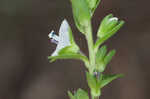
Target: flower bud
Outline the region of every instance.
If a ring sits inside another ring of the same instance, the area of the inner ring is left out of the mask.
[[[113,17],[113,16],[114,15],[110,14],[106,16],[102,21],[98,30],[97,36],[101,38],[105,36],[110,33],[112,34],[118,31],[124,23],[124,21],[118,21],[118,18],[117,17]]]

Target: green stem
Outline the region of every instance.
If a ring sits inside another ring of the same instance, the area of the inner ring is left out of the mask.
[[[93,69],[95,65],[95,54],[94,49],[93,38],[92,31],[91,22],[88,27],[86,29],[86,39],[88,44],[89,56],[90,63],[89,72],[92,73],[93,73]]]
[[[99,96],[93,96],[91,93],[91,99],[99,99]]]
[[[92,94],[91,99],[95,99],[93,95]]]
[[[94,70],[95,64],[95,56],[94,45],[92,31],[92,29],[91,22],[88,27],[86,29],[86,39],[88,44],[89,56],[90,63],[89,70],[89,71],[92,75]],[[99,99],[99,97],[96,97],[92,95],[92,92],[91,94],[91,98],[94,99]]]
[[[99,99],[99,97],[94,97],[94,99]]]

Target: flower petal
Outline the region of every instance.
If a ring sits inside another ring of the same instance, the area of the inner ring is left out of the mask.
[[[59,39],[58,44],[55,51],[53,52],[51,56],[57,56],[59,51],[64,48],[64,47],[69,46],[71,45],[69,35],[69,25],[67,21],[68,20],[64,20],[61,25],[60,27],[59,34]]]

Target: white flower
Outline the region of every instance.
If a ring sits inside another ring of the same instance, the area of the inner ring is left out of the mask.
[[[75,42],[73,37],[71,29],[67,21],[68,20],[63,20],[63,22],[61,24],[59,31],[59,35],[58,37],[52,29],[52,33],[51,31],[48,36],[51,40],[53,43],[57,44],[55,51],[50,55],[52,56],[48,56],[48,60],[49,58],[51,62],[52,62],[58,59],[77,59],[81,60],[85,62],[86,66],[89,66],[88,58],[85,55],[81,54],[80,50],[78,46]]]
[[[71,45],[70,38],[69,30],[70,28],[68,23],[67,20],[63,20],[62,24],[61,24],[59,32],[59,36],[56,35],[54,31],[53,30],[50,34],[49,32],[49,36],[48,34],[49,37],[52,41],[53,42],[57,44],[56,50],[53,52],[51,56],[57,56],[60,50],[66,47]]]

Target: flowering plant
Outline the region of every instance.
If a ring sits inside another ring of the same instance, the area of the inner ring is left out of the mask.
[[[91,99],[99,99],[99,98],[101,94],[101,89],[108,84],[113,80],[123,76],[122,74],[105,74],[103,73],[106,68],[107,64],[109,63],[116,52],[115,50],[112,50],[107,53],[107,46],[105,45],[101,46],[103,43],[111,37],[123,26],[124,22],[123,20],[119,20],[116,16],[115,18],[112,14],[107,15],[102,21],[98,29],[96,42],[94,43],[93,39],[92,30],[91,20],[94,12],[101,0],[71,0],[73,15],[73,19],[74,17],[75,24],[78,29],[85,37],[87,41],[89,54],[89,58],[83,54],[77,44],[76,44],[72,34],[72,31],[66,19],[64,20],[63,21],[60,27],[59,34],[59,36],[56,35],[54,31],[53,31],[48,35],[52,42],[56,43],[57,45],[56,49],[48,59],[52,62],[58,59],[78,59],[84,62],[85,65],[87,69],[86,74],[87,82],[90,89],[90,93]],[[84,90],[79,88],[73,95],[69,90],[68,93],[70,99],[89,99],[89,97],[88,93]]]

